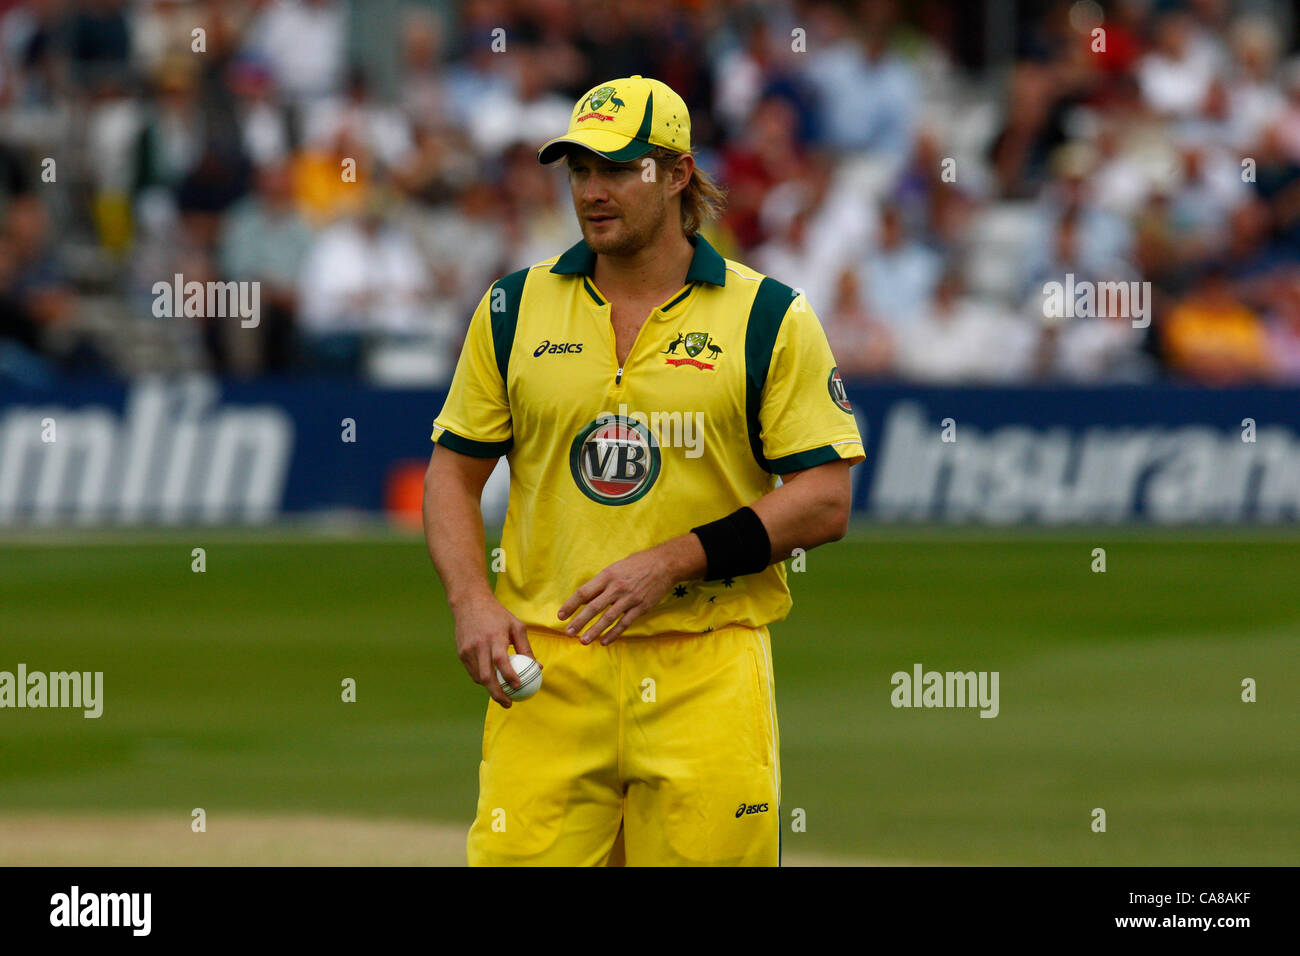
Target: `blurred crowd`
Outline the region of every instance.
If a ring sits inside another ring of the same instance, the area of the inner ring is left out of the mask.
[[[1216,385],[1300,381],[1300,66],[1297,5],[1289,0],[1119,0],[968,4],[952,0],[774,0],[767,2],[484,0],[465,4],[359,0],[0,0],[0,380],[42,381],[59,374],[123,376],[151,369],[208,368],[229,376],[344,375],[385,383],[441,384],[449,378],[469,316],[492,279],[559,253],[580,238],[562,166],[540,167],[534,151],[565,128],[573,102],[596,82],[637,73],[667,81],[691,107],[696,158],[729,190],[727,215],[704,233],[721,252],[803,290],[825,327],[845,377],[948,383],[1124,383],[1169,379]],[[159,314],[155,283],[260,282],[260,316],[255,329],[227,316]],[[1051,283],[1075,289],[1122,282],[1132,295],[1052,307]]]

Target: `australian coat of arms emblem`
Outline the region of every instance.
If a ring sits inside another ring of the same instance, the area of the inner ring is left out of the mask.
[[[669,355],[677,355],[679,346],[685,351],[685,357],[667,358],[667,364],[675,366],[688,365],[707,370],[712,369],[723,351],[712,339],[708,332],[691,332],[684,334],[680,332],[662,353]],[[698,356],[706,352],[712,361],[708,362],[696,360]]]

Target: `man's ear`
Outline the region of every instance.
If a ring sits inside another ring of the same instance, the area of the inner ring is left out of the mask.
[[[684,191],[694,170],[694,159],[685,153],[676,158],[671,172],[670,183],[675,187],[680,186],[680,191]]]

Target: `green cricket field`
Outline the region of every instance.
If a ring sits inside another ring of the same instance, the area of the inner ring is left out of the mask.
[[[1300,857],[1300,535],[1285,532],[1121,530],[1013,531],[857,528],[846,540],[807,553],[805,570],[790,575],[795,604],[789,619],[772,627],[782,751],[784,860],[790,864],[1295,865]],[[269,531],[37,532],[0,540],[0,670],[103,672],[102,715],[71,709],[0,707],[0,864],[460,864],[474,807],[485,693],[468,679],[454,653],[452,619],[420,538],[404,533],[331,534],[282,528]],[[983,718],[978,707],[898,707],[893,674],[926,671],[998,674],[997,716]],[[193,571],[194,548],[204,548],[205,571]]]

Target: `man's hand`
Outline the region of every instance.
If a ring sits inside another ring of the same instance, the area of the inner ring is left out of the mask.
[[[618,638],[629,625],[660,602],[674,583],[702,576],[706,566],[704,551],[697,536],[689,534],[671,540],[654,548],[636,553],[609,566],[577,589],[561,607],[556,617],[562,621],[581,606],[586,605],[565,631],[587,645],[603,633],[601,644],[608,645]],[[599,615],[593,627],[586,626]]]
[[[507,709],[513,704],[496,678],[495,671],[498,667],[508,683],[515,688],[521,687],[521,681],[509,663],[509,645],[513,645],[517,653],[533,657],[524,623],[512,614],[490,593],[455,611],[455,633],[458,655],[472,679],[486,688],[493,699]]]

